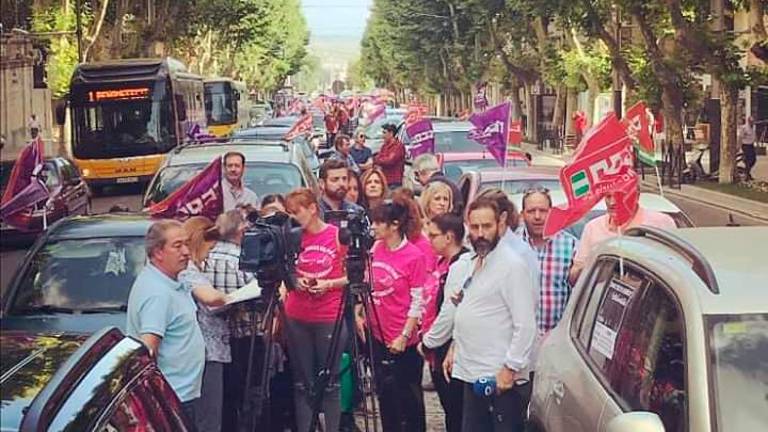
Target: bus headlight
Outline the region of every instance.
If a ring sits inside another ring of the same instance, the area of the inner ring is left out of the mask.
[[[82,173],[83,177],[89,177],[90,175],[90,170],[86,168],[82,170]]]

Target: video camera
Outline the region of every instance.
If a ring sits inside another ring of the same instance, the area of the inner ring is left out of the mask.
[[[244,235],[241,246],[240,265],[241,270],[255,273],[260,286],[265,290],[265,296],[271,296],[282,281],[289,290],[297,289],[298,284],[296,278],[295,263],[300,251],[301,241],[301,229],[293,224],[292,219],[286,213],[277,213],[262,219],[257,213],[252,213],[248,218],[251,225]]]
[[[329,222],[337,221],[339,226],[339,242],[348,247],[346,264],[349,283],[352,288],[360,287],[365,285],[365,276],[370,249],[374,243],[374,239],[371,233],[371,224],[364,209],[349,209],[351,210],[329,211],[325,213],[326,220]]]

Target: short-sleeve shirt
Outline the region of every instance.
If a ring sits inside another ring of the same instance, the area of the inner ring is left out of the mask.
[[[188,285],[170,278],[150,263],[145,266],[134,282],[129,295],[127,311],[127,334],[139,339],[143,334],[153,334],[163,339],[155,356],[159,368],[183,403],[200,397],[205,358],[205,343],[197,321],[197,308]]]
[[[205,343],[206,360],[224,363],[231,363],[231,351],[229,342],[230,332],[226,313],[215,313],[210,310],[204,305],[200,305],[197,314],[198,321]],[[190,260],[187,269],[183,271],[179,274],[179,280],[183,283],[187,284],[192,288],[199,286],[213,286],[212,281]]]
[[[618,230],[612,227],[609,222],[609,215],[605,214],[587,223],[585,226],[574,257],[574,263],[584,265],[597,244],[619,235]],[[672,229],[676,228],[676,224],[670,216],[662,213],[639,208],[632,220],[622,227],[622,231],[626,231],[630,228],[642,225],[665,229]]]
[[[299,277],[324,280],[341,278],[344,274],[344,251],[338,241],[338,227],[328,224],[321,232],[313,234],[305,231],[302,236],[301,249],[296,265],[296,270]],[[285,313],[290,318],[312,323],[319,322],[334,322],[338,316],[342,295],[342,287],[336,287],[320,295],[312,294],[306,291],[294,290],[288,293],[285,303]]]
[[[366,146],[359,148],[353,145],[350,149],[350,154],[355,161],[358,165],[362,165],[371,158],[373,154],[372,149]]]
[[[413,290],[422,290],[426,280],[427,274],[422,251],[411,243],[406,241],[394,250],[390,250],[383,242],[379,241],[372,247],[373,301],[377,312],[373,320],[380,319],[380,325],[374,322],[372,326],[372,334],[379,340],[386,343],[390,343],[400,335],[406,323],[411,305]],[[418,336],[414,330],[408,342],[409,346],[418,342]]]

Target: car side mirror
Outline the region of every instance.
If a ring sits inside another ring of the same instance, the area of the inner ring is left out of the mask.
[[[664,426],[660,418],[657,414],[650,412],[639,411],[624,413],[614,418],[607,424],[607,432],[665,432]]]

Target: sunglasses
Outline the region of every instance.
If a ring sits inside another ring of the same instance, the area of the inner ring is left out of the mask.
[[[536,193],[541,193],[546,195],[549,196],[550,191],[548,188],[541,186],[535,186],[525,190],[523,196],[526,197],[531,194]]]

